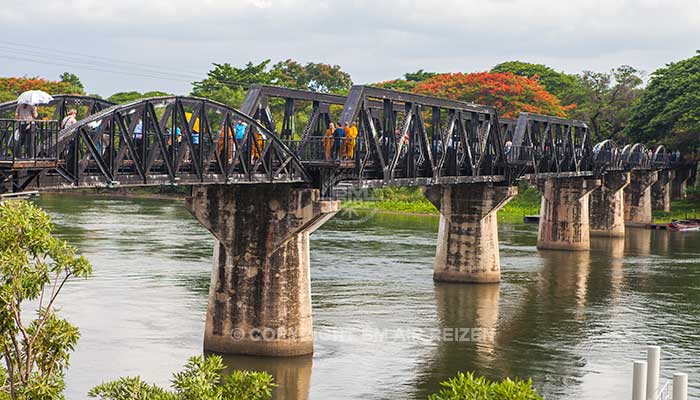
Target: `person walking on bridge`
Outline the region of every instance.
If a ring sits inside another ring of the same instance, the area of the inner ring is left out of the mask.
[[[62,120],[60,126],[61,129],[65,129],[70,127],[76,123],[77,123],[77,113],[76,109],[70,109],[67,114]]]
[[[334,143],[332,151],[332,156],[333,160],[339,160],[341,156],[342,148],[345,137],[345,131],[339,123],[333,134]]]
[[[333,136],[335,129],[335,125],[332,121],[327,129],[323,138],[323,142],[325,150],[325,159],[330,161],[331,157],[331,150],[333,146]]]
[[[352,123],[346,132],[346,146],[347,148],[346,155],[348,159],[353,160],[354,158],[354,150],[358,134],[358,130],[356,122],[352,122]]]
[[[37,107],[30,104],[22,103],[17,106],[15,113],[15,119],[19,121],[18,124],[19,125],[17,134],[15,136],[15,154],[20,157],[24,147],[24,155],[33,158],[34,156],[34,150],[33,148],[35,120],[38,116]]]

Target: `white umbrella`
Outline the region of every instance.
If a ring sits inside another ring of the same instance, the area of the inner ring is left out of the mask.
[[[33,106],[41,104],[46,104],[53,100],[52,96],[45,92],[40,90],[30,90],[25,92],[24,92],[19,96],[17,100],[18,104],[28,104]]]

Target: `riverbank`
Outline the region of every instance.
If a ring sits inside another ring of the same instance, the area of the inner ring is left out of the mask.
[[[373,193],[376,199],[371,201],[343,201],[343,208],[350,208],[358,210],[378,210],[384,212],[401,213],[423,215],[436,215],[440,213],[423,195],[420,188],[388,188],[375,190]],[[532,187],[523,187],[519,189],[519,194],[498,212],[498,219],[511,222],[521,222],[525,215],[539,214],[540,200],[540,193]]]
[[[360,211],[371,210],[385,213],[419,215],[438,215],[439,211],[425,198],[419,186],[394,188],[377,189],[372,192],[373,200],[343,201],[341,206],[345,209],[351,209]],[[98,196],[105,196],[121,198],[176,199],[184,199],[189,193],[189,187],[169,186],[156,187],[105,189],[78,191],[56,192],[63,194]],[[498,219],[507,222],[522,222],[525,215],[539,215],[541,195],[535,188],[527,186],[520,186],[518,194],[498,212]],[[665,223],[675,220],[700,217],[700,199],[694,199],[688,200],[678,200],[672,202],[671,212],[653,211],[654,223]]]
[[[351,201],[343,202],[343,207],[359,210],[378,210],[384,212],[400,213],[424,215],[438,215],[438,211],[423,195],[420,188],[389,188],[376,190],[374,194],[377,200],[371,201]],[[522,222],[525,215],[539,215],[541,195],[535,188],[527,186],[521,186],[518,194],[498,212],[498,220],[512,222]],[[700,199],[672,201],[671,212],[655,211],[653,213],[655,224],[666,223],[674,220],[700,217]]]

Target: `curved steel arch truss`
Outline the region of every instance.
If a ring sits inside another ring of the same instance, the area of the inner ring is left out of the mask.
[[[596,171],[599,175],[606,171],[619,170],[624,170],[623,166],[622,151],[615,141],[609,139],[595,145],[592,150],[593,158],[593,164]]]
[[[621,155],[623,166],[626,170],[643,169],[652,169],[652,164],[653,152],[649,150],[642,143],[638,143],[634,144],[628,144],[623,147]]]
[[[67,112],[70,108],[81,108],[79,115],[88,116],[99,112],[116,104],[100,98],[81,95],[62,94],[52,95],[54,100],[47,104],[39,107],[55,107],[53,114],[53,119],[60,121],[66,116]],[[0,116],[13,114],[18,104],[16,100],[0,104]]]
[[[310,178],[296,156],[271,132],[250,117],[233,108],[205,99],[173,96],[137,100],[127,104],[113,106],[80,121],[76,124],[59,132],[56,148],[43,151],[56,151],[58,162],[55,169],[44,172],[37,180],[37,186],[69,187],[233,183],[264,182],[308,182]],[[235,125],[238,119],[247,123],[244,139],[235,139]]]

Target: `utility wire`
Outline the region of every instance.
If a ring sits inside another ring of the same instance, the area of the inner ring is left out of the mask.
[[[11,52],[15,57],[5,56],[9,58],[36,63],[48,64],[81,68],[95,71],[144,77],[192,83],[191,80],[202,80],[202,75],[194,72],[175,72],[171,69],[166,69],[162,66],[157,65],[131,62],[110,57],[98,56],[72,51],[61,51],[24,43],[16,43],[0,40],[2,52]],[[223,86],[248,88],[249,83],[216,79],[215,84]],[[41,57],[41,60],[29,59],[25,56]],[[65,56],[67,54],[74,54],[79,57]],[[60,62],[47,61],[54,58]],[[120,66],[114,64],[124,64],[129,66]],[[121,69],[115,71],[114,66]],[[125,71],[126,67],[131,71]],[[88,60],[83,59],[88,56]],[[213,79],[208,77],[204,79]]]

